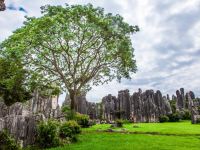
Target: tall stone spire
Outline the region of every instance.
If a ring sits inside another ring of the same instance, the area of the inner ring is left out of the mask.
[[[0,0],[0,11],[4,11],[6,8],[4,1],[5,0]]]

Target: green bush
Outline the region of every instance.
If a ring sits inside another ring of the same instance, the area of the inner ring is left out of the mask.
[[[176,108],[177,110],[176,105],[176,100],[170,100],[169,103],[170,101],[171,110],[172,108],[172,113],[176,113]]]
[[[96,124],[96,120],[89,120],[89,126],[97,125]]]
[[[196,123],[199,124],[200,124],[200,118],[197,118]]]
[[[123,127],[123,120],[119,119],[117,119],[116,122],[116,126],[119,127]]]
[[[175,113],[168,115],[169,119],[169,122],[179,122],[180,121],[180,117],[178,113]]]
[[[29,145],[25,147],[24,146],[23,150],[39,150],[40,148],[38,146],[34,145]]]
[[[13,138],[9,135],[7,131],[3,130],[5,131],[1,131],[0,134],[0,150],[20,150],[21,148],[20,147]]]
[[[59,131],[59,134],[61,138],[66,138],[68,137],[73,139],[75,136],[75,135],[80,133],[81,132],[80,127],[76,121],[72,120],[70,121],[68,121],[62,124]]]
[[[51,120],[46,121],[48,122],[40,122],[37,128],[37,139],[36,141],[39,147],[43,148],[47,148],[59,146],[60,143],[59,138],[58,132],[59,130],[59,126],[58,122]]]
[[[75,120],[76,118],[76,113],[73,109],[72,111],[69,106],[63,106],[62,109],[62,111],[65,115],[66,120]]]
[[[77,113],[76,116],[77,123],[82,127],[89,127],[89,116],[88,115],[84,115],[84,114]]]
[[[198,111],[200,114],[200,107],[199,105],[197,109]]]
[[[182,118],[184,120],[191,120],[191,112],[189,110],[185,110]]]
[[[129,120],[123,120],[123,124],[128,124],[132,122]]]
[[[159,117],[159,121],[160,123],[167,122],[169,121],[169,117],[165,115],[163,115]]]

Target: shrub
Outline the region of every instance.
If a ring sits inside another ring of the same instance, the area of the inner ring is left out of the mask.
[[[196,121],[197,124],[200,124],[200,118],[197,118]]]
[[[5,131],[1,131],[0,134],[0,150],[20,150],[21,148],[20,147],[13,138],[9,135],[7,131],[3,130]]]
[[[80,133],[81,132],[80,127],[76,121],[70,120],[72,121],[68,121],[62,124],[60,128],[59,134],[61,138],[66,138],[68,137],[73,139],[75,136],[75,135]]]
[[[117,119],[116,122],[116,126],[119,127],[123,127],[123,120],[119,119]]]
[[[200,114],[200,106],[198,106],[197,109]]]
[[[176,113],[176,108],[177,110],[176,105],[176,100],[170,100],[169,103],[170,101],[170,105],[172,109],[172,113]]]
[[[76,118],[76,113],[73,109],[72,111],[69,106],[63,106],[62,109],[62,111],[65,115],[66,120],[75,120]]]
[[[160,123],[167,122],[169,121],[169,117],[165,115],[163,115],[159,117],[159,121]]]
[[[169,122],[179,122],[180,120],[180,118],[178,114],[177,113],[173,113],[173,114],[168,115],[169,119]]]
[[[77,123],[82,127],[89,127],[89,116],[88,115],[84,115],[84,114],[77,113],[76,116]]]
[[[36,141],[39,147],[43,148],[47,148],[59,146],[60,142],[59,141],[58,130],[59,132],[59,126],[58,122],[51,120],[46,121],[48,122],[40,122],[37,128],[37,139]]]
[[[34,145],[29,145],[25,147],[24,146],[23,150],[39,150],[40,148],[38,146]]]
[[[97,125],[96,124],[96,120],[89,120],[89,126]]]
[[[128,124],[132,122],[129,120],[123,120],[123,124]]]
[[[191,120],[191,114],[189,110],[185,110],[184,113],[183,117],[181,118],[184,120]]]

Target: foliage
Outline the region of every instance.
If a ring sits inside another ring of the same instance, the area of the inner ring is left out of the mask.
[[[197,118],[196,123],[199,124],[200,124],[200,118]]]
[[[9,135],[7,131],[3,130],[4,131],[0,131],[0,150],[20,150],[21,148],[20,147],[13,138]]]
[[[40,148],[36,145],[29,145],[25,147],[24,146],[23,150],[40,150]]]
[[[59,126],[58,122],[57,122],[53,120],[49,120],[46,122],[44,121],[39,123],[38,127],[37,128],[37,140],[36,140],[39,147],[43,148],[47,148],[59,146],[60,143],[59,138],[58,132],[59,130]]]
[[[197,109],[198,111],[200,114],[200,107],[199,105]]]
[[[176,113],[176,100],[171,100],[168,102],[170,102],[171,110],[172,108],[172,113]]]
[[[71,130],[73,134],[77,134],[81,133],[81,129],[77,122],[73,120],[69,121],[66,122],[66,126],[68,126]]]
[[[90,123],[89,125],[89,116],[87,115],[82,114],[78,113],[77,112],[76,117],[77,123],[82,127],[89,127]]]
[[[180,121],[180,117],[178,113],[173,113],[168,115],[169,118],[169,122],[179,122]]]
[[[75,110],[71,110],[69,106],[63,106],[62,109],[62,111],[65,115],[66,120],[69,120],[67,121],[71,120],[75,120],[76,118],[76,114]]]
[[[96,120],[89,120],[89,126],[97,125],[96,124]]]
[[[27,79],[27,73],[25,69],[23,69],[23,66],[18,58],[13,54],[12,57],[6,58],[1,58],[1,54],[0,57],[0,98],[1,96],[6,105],[11,105],[16,102],[22,102],[30,99],[31,97],[30,91],[27,88],[26,77]]]
[[[70,109],[70,107],[65,105],[65,106],[62,107],[62,111],[65,115],[66,120],[76,120],[78,124],[82,127],[88,127],[90,126],[89,117],[90,116],[82,114],[75,112],[75,111]]]
[[[123,119],[123,124],[127,124],[131,123],[131,121],[126,119],[124,121]]]
[[[116,122],[116,126],[119,127],[123,127],[123,120],[119,119],[118,119],[114,122]]]
[[[167,122],[169,121],[169,117],[165,115],[163,115],[159,117],[159,121],[160,123]]]
[[[118,110],[114,112],[115,116],[119,119],[121,119],[122,115],[126,112],[123,110]]]
[[[57,95],[60,93],[60,89],[56,86],[51,84],[52,83],[45,83],[45,84],[41,82],[41,78],[39,81],[39,77],[35,77],[37,73],[31,73],[29,69],[24,69],[25,67],[20,56],[15,52],[11,52],[11,53],[7,55],[3,53],[2,52],[0,48],[0,95],[5,103],[5,104],[9,106],[16,102],[23,102],[31,99],[31,94],[36,87],[40,92],[40,94],[44,96],[51,95]]]
[[[70,121],[68,121],[62,124],[59,131],[59,134],[62,139],[66,138],[70,138],[72,142],[73,140],[73,142],[77,141],[77,136],[75,136],[81,132],[81,131],[80,127],[76,121],[72,120]]]
[[[188,110],[184,110],[184,113],[182,117],[183,120],[191,120],[191,112]]]
[[[14,52],[20,55],[22,61],[26,68],[27,68],[44,83],[49,82],[53,82],[60,87],[63,87],[68,90],[71,101],[71,108],[75,110],[75,97],[79,95],[80,93],[85,92],[90,89],[92,85],[103,84],[116,78],[120,81],[121,77],[131,78],[130,74],[136,72],[136,62],[134,58],[133,49],[134,51],[131,41],[131,35],[139,30],[138,26],[132,26],[125,22],[120,15],[114,15],[110,13],[105,14],[104,9],[99,7],[95,8],[90,4],[86,5],[76,5],[63,7],[61,6],[45,6],[41,8],[42,16],[38,18],[32,17],[27,19],[22,27],[18,29],[7,39],[0,44],[2,53],[5,53],[9,55]]]

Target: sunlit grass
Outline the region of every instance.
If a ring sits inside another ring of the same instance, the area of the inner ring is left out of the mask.
[[[133,134],[111,133],[96,133],[92,132],[90,133],[83,133],[79,138],[79,142],[68,145],[67,145],[63,147],[52,149],[53,150],[199,150],[200,145],[200,141],[199,137],[195,136],[189,136],[185,137],[179,136],[154,135]]]
[[[135,132],[154,132],[162,134],[200,134],[200,125],[196,124],[191,124],[191,121],[181,121],[183,122],[178,122],[170,123],[172,122],[162,123],[134,123],[124,124],[122,128],[113,128],[113,130],[121,130]],[[82,129],[85,131],[94,131],[105,130],[109,129],[111,125],[109,124],[97,124],[97,125],[90,127],[92,128]]]
[[[103,132],[111,127],[109,124],[102,124],[93,126],[89,128],[85,128],[82,133],[79,137],[79,141],[76,143],[70,144],[63,147],[55,148],[50,150],[173,150],[200,150],[200,125],[194,125],[189,122],[191,121],[181,121],[183,122],[171,123],[148,123],[126,124],[121,128],[115,128],[112,130],[119,131],[126,131],[126,133],[110,132]],[[138,132],[136,134],[130,132]],[[153,134],[157,133],[158,135]]]

